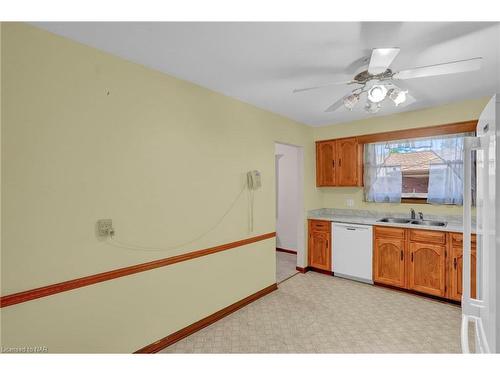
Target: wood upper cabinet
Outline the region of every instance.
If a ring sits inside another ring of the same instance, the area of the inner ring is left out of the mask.
[[[409,256],[410,256],[408,272],[408,285],[409,289],[437,296],[445,297],[445,285],[446,279],[445,275],[446,269],[446,262],[445,257],[446,247],[442,245],[432,243],[414,242],[409,242]]]
[[[458,233],[451,233],[451,253],[449,259],[450,263],[449,267],[450,273],[450,293],[449,297],[454,300],[459,301],[461,300],[462,292],[463,259],[463,251],[462,234]],[[477,256],[476,245],[476,236],[472,235],[471,252],[471,297],[476,299],[476,260]]]
[[[329,141],[317,143],[316,158],[316,172],[317,186],[334,186],[336,181],[335,176],[336,143],[335,141]]]
[[[308,266],[327,271],[331,271],[331,224],[329,221],[315,220],[309,220],[309,224],[308,229],[309,229],[308,248]]]
[[[362,186],[362,173],[363,167],[362,156],[363,158],[362,146],[358,142],[357,138],[346,138],[334,140],[320,141],[316,143],[316,174],[317,186]]]
[[[362,153],[360,147],[356,138],[346,138],[344,139],[340,139],[336,141],[337,161],[338,165],[336,171],[336,186],[361,186],[362,160],[361,161]]]
[[[404,287],[405,283],[405,234],[404,229],[396,228],[389,228],[375,227],[374,234],[373,263],[373,275],[374,281],[385,284],[400,287]]]

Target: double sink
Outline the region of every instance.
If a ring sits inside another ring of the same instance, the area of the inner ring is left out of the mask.
[[[447,225],[447,223],[443,221],[427,220],[420,220],[405,218],[383,218],[378,220],[376,221],[378,222],[387,223],[404,224],[419,225],[426,226],[430,226],[443,227]]]

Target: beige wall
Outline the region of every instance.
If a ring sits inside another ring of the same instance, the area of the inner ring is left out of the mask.
[[[314,185],[314,153],[311,128],[189,83],[123,60],[24,24],[2,24],[2,217],[2,295],[8,294],[269,232],[275,231],[274,141],[304,146],[305,159],[305,210],[321,206]],[[47,345],[50,351],[90,352],[95,351],[130,352],[154,341],[275,282],[274,239],[234,250],[25,303],[2,309],[2,346]],[[255,193],[255,228],[251,234],[248,229],[248,201],[245,193],[218,228],[201,240],[178,250],[166,252],[142,252],[111,247],[94,236],[96,219],[112,217],[119,240],[154,247],[166,247],[190,240],[211,227],[221,216],[245,184],[245,172],[256,168],[262,172],[262,188]]]
[[[368,119],[322,127],[314,129],[314,140],[320,140],[383,132],[404,129],[423,127],[457,122],[477,119],[490,98],[481,98],[474,100],[469,100],[437,107],[386,116],[373,117]],[[388,204],[363,202],[363,188],[342,188],[318,188],[321,197],[322,207],[337,208],[349,208],[346,204],[346,199],[353,199],[354,203],[353,209],[364,209],[380,211],[388,211],[407,212],[412,207],[424,213],[443,215],[462,215],[462,207],[441,205],[415,204]]]

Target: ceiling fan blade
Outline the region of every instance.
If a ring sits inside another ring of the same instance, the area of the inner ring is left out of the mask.
[[[331,105],[324,111],[327,112],[332,112],[340,108],[343,104],[343,102],[344,98],[342,97]]]
[[[433,76],[459,73],[478,70],[481,69],[482,57],[478,57],[470,59],[451,62],[419,67],[398,72],[393,75],[393,79],[402,79],[400,80]]]
[[[368,69],[368,73],[375,75],[385,72],[391,64],[395,57],[399,54],[400,50],[399,48],[377,48],[372,50],[371,56]]]
[[[337,85],[350,84],[353,82],[351,81],[344,81],[342,82],[336,82],[322,85],[304,88],[296,89],[293,90],[293,93],[295,93],[312,90],[318,89],[322,88]]]

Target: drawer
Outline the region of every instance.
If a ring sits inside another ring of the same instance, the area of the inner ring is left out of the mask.
[[[410,241],[427,242],[429,243],[444,244],[446,243],[446,232],[429,230],[425,230],[411,229],[410,232]]]
[[[463,245],[463,237],[462,233],[450,233],[451,237],[452,246],[462,247]],[[476,235],[474,234],[472,234],[471,239],[471,243],[472,247],[475,247],[476,245]]]
[[[405,229],[403,228],[387,227],[376,226],[374,227],[375,231],[374,232],[376,237],[390,237],[404,239],[405,235]]]
[[[331,223],[330,221],[318,220],[309,220],[309,226],[310,230],[321,231],[326,232],[330,232],[331,230]]]

